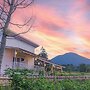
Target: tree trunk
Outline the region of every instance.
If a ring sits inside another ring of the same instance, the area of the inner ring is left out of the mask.
[[[3,28],[3,32],[1,41],[0,50],[0,75],[1,73],[1,69],[2,61],[3,57],[6,44],[6,31],[8,28],[11,17],[11,16],[13,13],[12,14],[13,8],[13,6],[14,0],[12,0],[12,5],[11,5],[8,13],[6,22]]]
[[[6,35],[3,33],[1,41],[0,50],[0,75],[1,73],[1,66],[4,53],[6,42]]]

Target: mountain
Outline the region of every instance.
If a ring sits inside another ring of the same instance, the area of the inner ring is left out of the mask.
[[[51,58],[51,62],[58,64],[64,65],[69,64],[77,65],[84,64],[90,64],[90,59],[83,57],[75,53],[69,52],[71,53],[67,53],[63,55],[59,55],[55,57],[52,59]]]

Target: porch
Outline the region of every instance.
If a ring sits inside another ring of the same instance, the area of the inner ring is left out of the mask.
[[[34,67],[34,62],[35,54],[25,50],[18,48],[7,47],[5,50],[4,57],[2,63],[1,69],[1,73],[4,74],[5,70],[8,68],[14,68],[14,69],[18,68],[22,69],[26,68],[29,69],[33,69]]]
[[[14,51],[14,55],[12,64],[12,68],[16,69],[14,68],[20,68],[21,69],[25,68],[29,69],[34,68],[34,62],[35,54],[21,49],[15,49]]]

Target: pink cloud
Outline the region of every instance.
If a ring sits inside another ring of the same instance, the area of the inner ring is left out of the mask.
[[[48,53],[49,53],[49,57],[51,58],[57,55],[62,54],[68,52],[75,52],[86,57],[89,57],[89,53],[88,50],[90,50],[90,41],[89,43],[90,37],[90,25],[85,19],[84,15],[88,9],[86,6],[86,4],[85,0],[75,0],[71,7],[66,14],[66,16],[63,16],[59,14],[58,15],[58,11],[55,11],[55,9],[47,7],[40,5],[42,6],[36,5],[36,6],[31,9],[29,8],[26,9],[22,11],[18,10],[17,11],[13,16],[12,19],[15,23],[22,23],[32,15],[32,11],[33,8],[33,14],[35,17],[36,15],[36,20],[34,24],[34,27],[32,28],[33,32],[29,32],[23,36],[27,37],[26,38],[30,39],[39,44],[42,46],[44,46]],[[19,29],[15,27],[11,27],[17,32],[20,31],[24,31],[28,28],[26,27],[22,28],[24,29]],[[59,10],[61,10],[60,7]]]

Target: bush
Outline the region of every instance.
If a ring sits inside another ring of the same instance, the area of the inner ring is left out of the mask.
[[[9,69],[7,70],[6,71],[7,75],[12,79],[11,85],[11,89],[9,88],[8,90],[90,90],[90,80],[81,80],[83,81],[77,80],[71,80],[67,79],[69,80],[64,80],[58,81],[57,78],[52,79],[54,80],[43,78],[45,77],[41,77],[41,76],[37,78],[32,77],[31,79],[28,75],[28,73],[30,73],[34,72],[26,69],[21,70],[19,69]],[[5,90],[7,89],[0,89],[1,90]]]
[[[29,86],[28,73],[30,74],[31,72],[31,75],[33,71],[32,70],[24,69],[12,69],[8,68],[5,72],[5,74],[9,76],[10,77],[12,81],[11,84],[12,90],[23,90],[21,89],[26,90],[24,89],[29,90],[27,89],[31,86]]]

